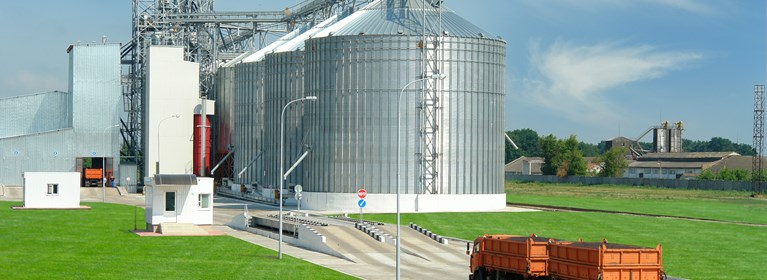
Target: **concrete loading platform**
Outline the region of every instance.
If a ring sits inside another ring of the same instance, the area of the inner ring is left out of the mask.
[[[296,256],[288,248],[300,248],[313,251],[324,256],[310,255],[306,260],[335,269],[348,274],[366,279],[392,279],[395,275],[396,254],[395,243],[396,225],[373,225],[383,238],[377,238],[355,227],[359,222],[351,219],[345,220],[313,215],[304,216],[293,212],[283,223],[284,235],[283,251],[287,254],[302,258],[300,254]],[[468,268],[469,257],[465,253],[467,243],[458,241],[441,243],[406,225],[401,225],[401,275],[403,279],[465,279],[469,273]],[[241,239],[250,240],[244,236],[248,232],[260,235],[259,242],[253,242],[272,249],[277,249],[277,231],[272,228],[278,221],[274,211],[269,211],[247,216],[249,221],[259,220],[260,226],[251,223],[242,228],[246,215],[237,215],[228,225],[243,231],[237,232],[229,229],[227,233]],[[322,264],[334,258],[332,264]]]

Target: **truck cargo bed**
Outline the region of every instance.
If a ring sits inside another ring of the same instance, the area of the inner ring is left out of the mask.
[[[662,265],[662,252],[660,244],[653,248],[649,248],[619,244],[613,244],[604,242],[555,242],[549,245],[550,254],[549,263],[549,274],[559,279],[578,279],[627,280],[631,279],[654,280],[659,280],[663,278]]]

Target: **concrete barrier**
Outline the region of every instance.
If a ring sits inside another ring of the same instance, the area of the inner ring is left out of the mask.
[[[409,223],[409,227],[430,238],[441,244],[448,244],[448,239],[443,237],[413,223]]]
[[[376,240],[381,242],[385,242],[392,239],[390,236],[374,226],[369,224],[365,224],[355,223],[355,228],[364,232]],[[388,239],[386,238],[389,237]]]
[[[283,235],[283,241],[289,244],[299,247],[315,251],[337,257],[347,259],[347,257],[328,246],[326,242],[327,238],[309,226],[305,225],[299,225],[294,228],[297,232],[297,237]],[[234,217],[227,225],[233,228],[245,231],[263,236],[274,239],[279,239],[279,235],[275,232],[247,226],[248,225],[250,218],[244,214],[241,214]]]

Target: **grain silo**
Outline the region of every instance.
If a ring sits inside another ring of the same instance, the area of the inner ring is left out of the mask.
[[[263,117],[265,127],[264,140],[264,186],[270,188],[279,188],[280,136],[280,118],[284,108],[284,133],[282,141],[285,165],[284,172],[304,153],[312,147],[305,137],[308,129],[303,121],[304,111],[314,105],[303,102],[287,107],[288,102],[305,97],[304,90],[304,41],[336,21],[336,16],[333,16],[303,32],[294,38],[277,47],[264,57],[265,89],[264,103],[265,113]],[[302,184],[303,180],[303,165],[298,165],[296,169],[286,178],[285,187]]]
[[[505,42],[494,37],[445,8],[418,1],[390,0],[377,2],[338,22],[313,38],[306,40],[304,54],[304,77],[305,95],[317,95],[319,99],[312,109],[305,111],[304,122],[312,152],[303,169],[304,194],[302,204],[305,208],[350,210],[357,209],[357,189],[364,188],[368,191],[367,208],[376,211],[394,211],[396,194],[399,189],[403,211],[449,211],[497,209],[505,206],[503,183],[503,114]],[[424,78],[448,75],[444,80]]]

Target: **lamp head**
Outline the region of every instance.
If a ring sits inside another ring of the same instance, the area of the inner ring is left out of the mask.
[[[182,116],[178,115],[172,115],[173,118],[179,118]]]
[[[318,100],[318,97],[316,96],[307,96],[303,99],[308,100]]]
[[[447,77],[447,74],[439,73],[431,73],[433,74],[429,74],[428,78],[443,80]]]

